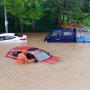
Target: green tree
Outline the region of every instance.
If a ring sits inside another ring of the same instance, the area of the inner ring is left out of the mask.
[[[67,16],[67,23],[70,24],[71,23],[71,19],[74,18],[72,17],[76,15],[77,18],[78,16],[78,15],[82,13],[81,11],[83,0],[64,0],[65,6],[64,10],[65,8],[65,12]]]
[[[63,23],[61,22],[62,20],[62,10],[63,12],[62,4],[62,0],[47,0],[45,4],[44,5],[45,9],[46,17],[48,17],[51,22],[56,22],[58,28],[59,24]]]
[[[71,17],[75,14],[80,13],[78,12],[82,13],[81,12],[82,1],[84,0],[47,0],[44,6],[46,7],[46,12],[48,17],[49,16],[51,20],[54,20],[54,23],[56,21],[58,28],[59,26],[59,25],[64,23],[65,18],[67,15],[67,22],[68,24],[71,23],[71,19],[74,17]]]
[[[35,27],[34,23],[35,21],[40,19],[40,17],[41,19],[44,14],[43,13],[44,8],[43,10],[42,6],[43,0],[39,1],[41,0],[7,0],[3,3],[6,5],[8,13],[10,13],[14,16],[15,16],[16,21],[18,19],[21,25],[21,32],[23,32],[23,26],[24,24],[27,25],[33,24],[32,27],[33,25],[32,29],[35,29],[34,25]]]
[[[85,0],[83,1],[83,5],[82,9],[83,13],[88,13],[88,18],[90,15],[90,0]]]

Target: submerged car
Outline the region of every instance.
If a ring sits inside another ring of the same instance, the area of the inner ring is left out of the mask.
[[[26,42],[27,40],[27,36],[22,34],[12,33],[4,33],[0,34],[0,42]]]
[[[26,46],[21,46],[13,48],[6,54],[6,58],[7,57],[15,59],[17,58],[18,54],[22,52],[23,50],[27,50],[27,52],[28,52],[26,56],[29,60],[33,60],[37,63],[48,63],[53,64],[59,62],[59,58],[55,56],[51,55],[47,52],[39,48]]]
[[[49,43],[54,42],[76,42],[76,29],[56,29],[54,30],[53,30],[50,34],[45,37],[44,41]]]

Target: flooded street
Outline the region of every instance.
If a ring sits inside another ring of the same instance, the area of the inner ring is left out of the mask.
[[[90,90],[90,43],[50,43],[46,44],[43,40],[44,40],[44,37],[49,33],[26,33],[28,36],[28,41],[25,43],[0,43],[0,90]],[[30,64],[18,65],[16,62],[16,60],[14,60],[5,56],[9,50],[17,46],[31,46],[40,48],[48,52],[50,52],[50,54],[54,55],[60,58],[60,62],[56,64],[51,65],[45,64]]]

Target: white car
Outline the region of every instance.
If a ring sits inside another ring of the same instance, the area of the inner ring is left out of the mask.
[[[0,42],[27,42],[27,35],[25,35],[14,33],[3,33],[1,34],[0,35]]]

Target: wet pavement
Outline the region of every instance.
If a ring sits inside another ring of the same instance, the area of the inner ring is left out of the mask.
[[[28,36],[28,41],[25,43],[0,43],[0,81],[0,90],[90,90],[90,84],[89,86],[90,80],[90,44],[88,43],[50,43],[46,44],[43,40],[44,40],[44,37],[49,33],[26,33]],[[60,61],[59,63],[51,65],[45,64],[30,64],[18,65],[16,62],[16,60],[14,60],[5,56],[10,49],[17,46],[31,46],[41,48],[53,55],[59,57]]]

